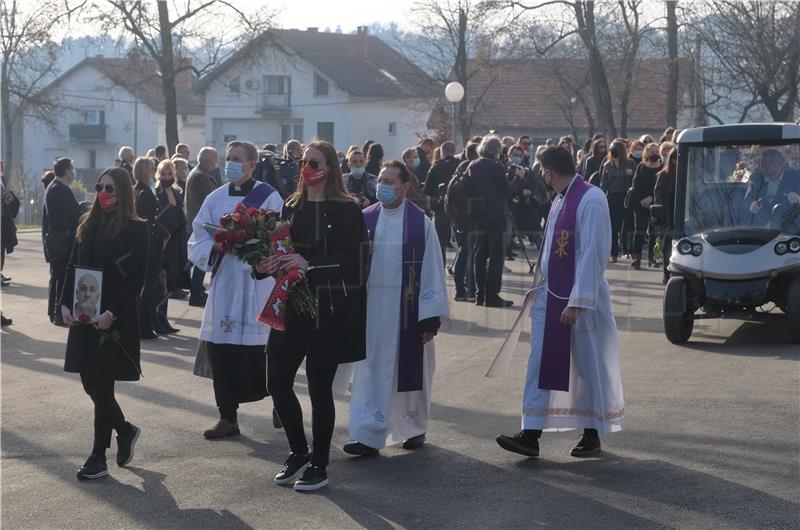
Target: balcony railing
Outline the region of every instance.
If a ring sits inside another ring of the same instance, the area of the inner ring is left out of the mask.
[[[286,116],[291,114],[291,94],[262,94],[260,100],[260,105],[256,112],[258,114],[269,116]]]
[[[106,125],[102,124],[95,125],[89,124],[71,124],[69,128],[69,133],[70,141],[77,142],[106,142]]]

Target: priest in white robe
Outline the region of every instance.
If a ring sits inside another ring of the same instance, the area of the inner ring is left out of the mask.
[[[539,262],[540,281],[533,288],[531,347],[523,400],[522,431],[512,436],[499,435],[496,442],[504,449],[530,457],[538,456],[541,431],[563,431],[583,428],[583,435],[570,454],[576,457],[592,456],[600,451],[600,436],[621,430],[624,426],[624,405],[620,367],[617,329],[613,313],[609,286],[604,276],[611,245],[610,217],[606,198],[600,189],[585,182],[575,171],[574,163],[566,151],[556,147],[545,150],[542,158],[543,178],[559,194],[553,202],[547,222],[544,243]]]
[[[392,161],[386,164],[380,174],[377,195],[380,202],[363,211],[373,244],[367,287],[367,358],[355,364],[350,407],[349,437],[354,441],[344,446],[344,451],[351,455],[376,456],[380,448],[401,443],[405,449],[417,449],[423,446],[427,432],[435,361],[434,339],[443,318],[449,318],[447,294],[441,251],[434,225],[421,209],[406,199],[411,183],[411,175],[404,164]]]
[[[283,204],[280,195],[268,184],[256,181],[251,177],[259,157],[257,150],[252,143],[235,141],[228,144],[226,152],[225,177],[228,183],[211,192],[205,199],[193,223],[193,231],[188,244],[189,260],[202,270],[212,272],[211,283],[200,329],[201,344],[195,369],[197,375],[208,375],[202,367],[210,365],[216,403],[221,417],[214,427],[204,432],[205,438],[212,439],[239,434],[237,410],[240,403],[257,401],[266,397],[266,359],[265,348],[270,330],[256,319],[275,284],[272,278],[257,280],[251,276],[251,267],[234,256],[223,252],[221,245],[214,241],[212,233],[204,224],[219,225],[222,216],[233,211],[237,204],[281,212]]]

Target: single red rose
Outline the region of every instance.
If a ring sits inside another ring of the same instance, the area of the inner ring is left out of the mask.
[[[259,209],[254,207],[252,207],[247,210],[248,215],[249,215],[252,217],[259,215]]]
[[[248,211],[247,210],[247,208],[241,203],[237,203],[237,204],[235,207],[235,212],[239,212],[239,213]]]
[[[91,318],[87,315],[85,314],[81,314],[78,319],[79,323],[85,325],[90,323],[91,322]]]

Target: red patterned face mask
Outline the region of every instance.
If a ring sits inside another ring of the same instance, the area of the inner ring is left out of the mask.
[[[315,169],[308,165],[304,165],[301,171],[301,175],[304,183],[307,186],[313,186],[319,183],[325,179],[326,175],[326,169],[324,168]]]
[[[118,199],[116,194],[107,192],[106,191],[102,191],[97,193],[98,201],[100,206],[105,212],[109,213],[117,210],[118,206]]]

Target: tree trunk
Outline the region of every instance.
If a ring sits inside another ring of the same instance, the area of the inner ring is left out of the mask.
[[[8,71],[7,67],[8,61],[4,59],[2,66],[0,68],[0,109],[2,109],[2,149],[0,149],[0,155],[6,167],[6,175],[12,174],[13,165],[15,162],[13,148],[13,124],[14,120],[10,103],[10,91],[8,87]]]
[[[613,104],[607,77],[602,57],[597,40],[594,16],[594,1],[585,1],[585,12],[582,1],[576,1],[573,5],[579,30],[579,34],[589,54],[589,72],[591,80],[592,94],[598,118],[598,130],[610,138],[618,137],[613,115]]]
[[[666,1],[667,18],[668,60],[667,99],[666,110],[666,126],[677,127],[678,103],[679,77],[678,58],[678,28],[676,12],[676,7],[677,1]]]
[[[462,143],[465,145],[471,135],[471,120],[468,109],[468,80],[469,78],[467,69],[468,61],[466,39],[468,27],[467,15],[463,8],[459,8],[458,21],[458,44],[456,54],[455,69],[457,81],[462,84],[464,91],[464,95],[458,106],[458,118],[460,129]]]
[[[158,0],[159,25],[162,55],[158,63],[161,69],[162,89],[165,100],[165,114],[166,120],[165,131],[168,153],[175,153],[175,147],[179,142],[177,120],[176,75],[175,73],[174,54],[171,29],[171,24],[169,20],[168,7],[166,0]]]

